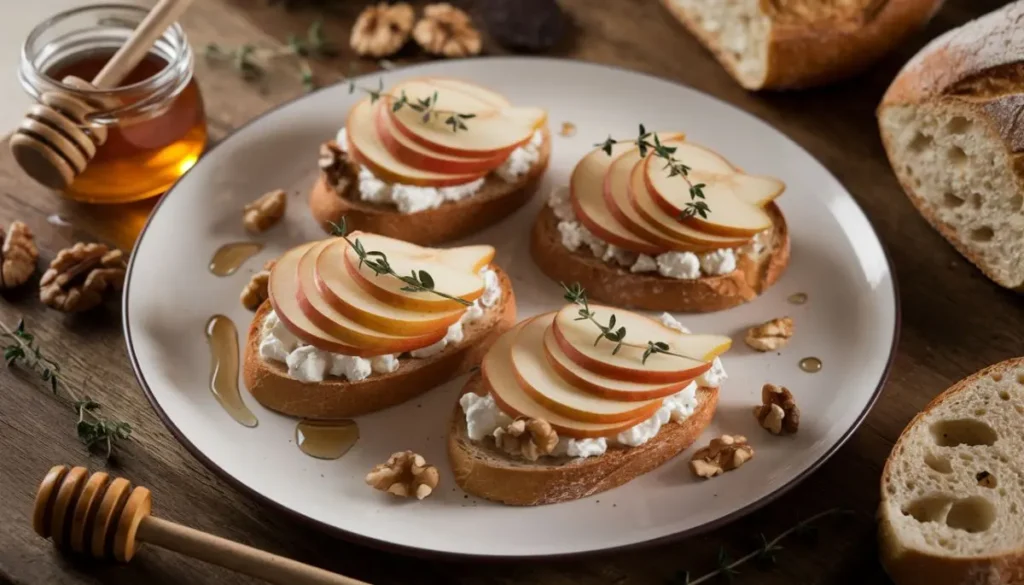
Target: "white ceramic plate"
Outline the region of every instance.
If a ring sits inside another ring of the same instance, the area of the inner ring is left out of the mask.
[[[689,451],[657,470],[615,490],[574,502],[528,509],[501,506],[467,496],[456,487],[446,464],[445,433],[462,377],[404,405],[359,419],[362,440],[340,461],[320,461],[301,454],[293,441],[294,421],[261,408],[244,390],[243,396],[260,421],[257,428],[242,427],[225,413],[208,390],[210,359],[203,326],[214,313],[232,317],[243,337],[251,315],[241,307],[237,297],[253,271],[294,244],[323,236],[310,217],[304,198],[314,178],[318,145],[334,135],[355,99],[344,85],[326,88],[276,109],[245,126],[211,151],[165,196],[150,219],[132,256],[124,299],[125,334],[137,376],[161,418],[193,454],[236,485],[284,509],[368,543],[427,552],[496,557],[561,555],[617,548],[693,532],[733,519],[771,500],[815,469],[852,433],[877,397],[889,367],[897,333],[898,312],[894,280],[886,255],[867,219],[843,186],[803,149],[758,119],[696,91],[652,77],[601,66],[556,60],[495,58],[432,63],[384,74],[385,86],[406,76],[446,74],[496,88],[517,104],[547,107],[554,136],[553,158],[540,194],[566,182],[576,161],[606,136],[631,137],[641,121],[649,128],[685,131],[693,141],[712,147],[749,172],[776,175],[789,186],[780,200],[792,233],[792,262],[784,276],[762,299],[723,313],[678,317],[694,331],[731,334],[736,341],[723,360],[730,377],[722,388],[719,413],[699,443],[723,432],[746,434],[756,447],[756,457],[743,468],[710,481],[695,480],[687,469]],[[537,197],[528,207],[468,241],[495,245],[498,263],[512,275],[521,319],[562,305],[560,289],[534,266],[528,252],[528,231],[544,197]],[[284,223],[265,234],[266,249],[231,277],[218,278],[206,270],[211,255],[221,244],[248,239],[239,220],[243,204],[271,188],[289,187],[290,205]],[[365,486],[362,478],[373,465],[403,449],[414,449],[439,466],[442,476],[437,494],[421,502],[400,501]],[[759,428],[750,412],[765,381],[791,388],[803,412],[799,434],[776,438]],[[785,314],[796,319],[796,336],[780,354],[756,354],[741,342],[746,327]],[[797,363],[808,355],[825,362],[820,374],[803,373]],[[789,305],[786,297],[799,291],[810,295],[804,306]],[[577,125],[572,138],[556,135],[563,121]]]

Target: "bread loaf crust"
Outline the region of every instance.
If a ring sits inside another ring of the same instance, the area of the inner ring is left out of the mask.
[[[386,236],[425,246],[437,245],[467,236],[499,222],[527,203],[536,191],[550,160],[551,148],[550,132],[546,126],[542,130],[544,138],[537,163],[515,183],[508,183],[493,174],[487,176],[483,187],[474,195],[458,201],[444,203],[439,207],[409,214],[400,213],[394,206],[367,203],[360,200],[357,181],[351,182],[346,192],[339,194],[330,183],[325,172],[321,172],[310,194],[309,203],[314,218],[326,232],[331,233],[331,223],[338,223],[343,216],[350,228]],[[358,176],[360,166],[352,160],[349,171],[354,176]]]

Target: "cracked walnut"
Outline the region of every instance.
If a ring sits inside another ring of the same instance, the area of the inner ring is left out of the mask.
[[[110,292],[120,291],[125,280],[126,264],[122,252],[117,249],[111,249],[104,244],[79,242],[71,247],[60,251],[40,280],[40,298],[43,303],[58,310],[66,312],[82,312],[98,306]]]
[[[692,457],[690,463],[691,470],[695,475],[705,478],[711,478],[728,471],[734,470],[753,458],[754,450],[747,442],[746,438],[740,435],[724,435],[711,440],[708,446],[698,450]]]
[[[760,325],[748,329],[745,338],[746,344],[757,351],[765,352],[778,350],[787,344],[794,332],[794,321],[789,317],[782,317],[773,319]]]
[[[520,419],[515,420],[505,427],[500,427],[494,431],[494,438],[498,447],[510,455],[518,455],[529,461],[536,461],[540,456],[552,453],[558,442],[558,435],[548,422],[542,419]]]
[[[472,26],[470,18],[465,12],[448,3],[439,3],[425,6],[424,15],[416,24],[412,34],[416,42],[427,52],[436,55],[455,58],[476,55],[480,53],[482,46],[481,34]]]
[[[754,415],[761,426],[773,434],[792,434],[798,431],[800,419],[800,411],[791,392],[787,388],[765,383],[762,389],[762,405],[754,407]]]
[[[353,27],[350,38],[350,45],[358,55],[380,58],[389,56],[399,51],[407,42],[414,23],[414,12],[411,6],[404,2],[391,5],[385,2],[379,2],[366,8],[359,14]]]
[[[420,500],[430,495],[437,486],[439,481],[439,471],[432,465],[427,465],[425,460],[422,456],[408,450],[394,453],[385,463],[376,465],[365,478],[366,483],[378,490],[387,492],[393,495],[401,497],[415,497]]]
[[[32,233],[26,224],[20,221],[14,221],[6,231],[0,228],[0,238],[3,242],[0,248],[0,289],[10,289],[26,283],[35,271],[39,253]]]
[[[287,199],[285,191],[281,189],[277,189],[264,194],[254,201],[245,205],[243,211],[243,225],[250,233],[261,233],[276,224],[284,215],[286,211]]]

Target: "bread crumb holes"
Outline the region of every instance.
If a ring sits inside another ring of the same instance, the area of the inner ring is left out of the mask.
[[[909,144],[908,149],[912,152],[921,152],[930,146],[933,142],[932,137],[923,133],[918,132]]]
[[[977,533],[986,531],[994,523],[996,516],[996,509],[985,497],[973,496],[956,501],[950,508],[945,520],[948,527],[965,531],[969,533]]]
[[[998,438],[996,431],[990,426],[984,422],[971,419],[954,419],[952,420],[944,420],[933,423],[930,428],[933,437],[937,445],[943,447],[952,447],[960,445],[976,446],[981,445],[993,445]]]
[[[968,161],[968,157],[965,151],[958,146],[949,146],[947,150],[947,158],[950,164],[957,166],[964,166]]]
[[[925,454],[924,460],[925,464],[932,469],[940,473],[947,474],[952,472],[952,466],[950,460],[946,457],[932,453]]]
[[[992,240],[994,236],[994,231],[991,227],[983,226],[982,227],[971,230],[970,237],[973,241],[980,242],[988,242]]]
[[[997,480],[995,475],[987,471],[980,471],[975,476],[978,485],[987,488],[992,489],[997,486]]]
[[[965,199],[962,198],[951,192],[945,192],[943,195],[943,203],[945,207],[950,208],[957,208],[961,206],[965,203]]]

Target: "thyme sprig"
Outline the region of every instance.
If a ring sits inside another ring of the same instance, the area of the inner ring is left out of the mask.
[[[349,238],[346,220],[343,216],[338,223],[330,222],[332,235],[343,238],[351,247],[358,256],[360,269],[365,263],[377,276],[386,275],[391,276],[406,284],[400,290],[408,292],[428,292],[440,297],[454,301],[465,306],[471,306],[473,303],[464,299],[450,295],[436,289],[433,277],[425,270],[412,270],[409,276],[400,275],[392,268],[384,252],[371,250],[366,250],[361,241],[357,238],[353,240]]]
[[[710,209],[705,200],[704,189],[707,185],[703,183],[693,183],[689,176],[691,168],[675,157],[677,147],[667,146],[661,142],[657,134],[647,131],[644,125],[640,123],[637,138],[631,141],[636,143],[642,158],[646,158],[649,152],[654,156],[665,161],[663,169],[668,171],[668,177],[679,176],[688,184],[691,201],[686,203],[681,215],[682,219],[697,215],[706,219]],[[611,157],[613,146],[621,141],[609,136],[606,140],[595,145]]]
[[[367,94],[373,104],[382,99],[388,101],[393,112],[396,112],[406,107],[420,114],[420,119],[424,124],[428,123],[433,119],[443,119],[445,124],[451,127],[452,132],[464,131],[469,130],[464,121],[475,118],[477,114],[469,113],[462,113],[451,110],[437,108],[439,93],[435,90],[432,95],[422,98],[410,98],[403,90],[397,95],[384,92],[383,80],[379,79],[377,89],[363,87],[350,80],[348,84],[349,95],[359,90]]]
[[[577,282],[570,285],[560,283],[563,289],[565,300],[579,306],[577,321],[588,320],[594,324],[600,331],[594,342],[595,347],[603,338],[615,344],[611,354],[616,355],[624,345],[630,345],[623,341],[626,335],[626,329],[623,325],[616,328],[617,323],[615,314],[609,316],[607,325],[597,320],[595,312],[590,309],[585,289]],[[690,357],[680,354],[671,352],[668,343],[661,341],[647,341],[645,350],[642,357],[642,364],[646,364],[646,362],[653,354],[664,354],[679,357]]]
[[[323,33],[323,19],[317,19],[309,27],[304,37],[289,35],[286,46],[278,48],[261,48],[248,43],[232,48],[225,48],[215,43],[208,43],[204,50],[204,57],[211,62],[230,63],[244,80],[255,81],[263,78],[270,63],[280,59],[292,60],[296,65],[301,82],[307,91],[311,91],[318,86],[309,61],[310,58],[323,58],[335,56],[337,52],[336,47],[326,39]]]
[[[26,330],[24,321],[20,320],[14,330],[0,321],[0,336],[9,342],[4,348],[4,359],[8,367],[19,365],[38,373],[43,382],[47,383],[53,395],[57,396],[62,387],[77,416],[76,431],[79,438],[89,449],[103,452],[106,458],[110,457],[117,442],[129,439],[133,428],[128,423],[104,418],[99,414],[100,404],[87,396],[83,400],[66,384],[59,364],[44,354],[33,334]]]

